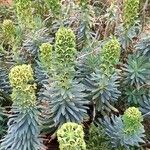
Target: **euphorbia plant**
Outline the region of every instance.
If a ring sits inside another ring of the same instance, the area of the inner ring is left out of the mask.
[[[44,0],[47,6],[51,11],[51,13],[55,16],[59,15],[61,11],[61,0]]]
[[[35,24],[34,19],[32,12],[32,1],[30,0],[14,0],[14,5],[15,9],[19,24],[21,27],[25,27],[30,29],[34,28]]]
[[[20,65],[12,68],[9,75],[10,82],[13,89],[11,95],[13,103],[12,108],[12,113],[10,116],[8,123],[8,130],[6,135],[2,140],[1,146],[0,149],[2,150],[17,149],[22,150],[24,149],[29,150],[33,149],[36,150],[40,150],[44,149],[44,147],[42,143],[42,141],[39,136],[40,134],[39,126],[40,124],[39,115],[39,111],[36,105],[36,97],[35,93],[36,85],[29,82],[34,82],[33,73],[33,71],[30,65]]]
[[[5,20],[4,19],[2,26],[3,33],[2,31],[4,39],[5,40],[7,40],[4,42],[8,42],[10,45],[14,44],[15,36],[15,31],[16,33],[15,29],[16,31],[15,26],[12,20],[7,20],[9,19]]]
[[[85,60],[80,66],[79,71],[78,69],[79,74],[79,78],[83,83],[86,87],[86,92],[88,93],[88,97],[91,101],[95,107],[97,112],[98,111],[102,112],[105,110],[109,111],[114,110],[112,111],[117,111],[113,106],[112,104],[117,100],[121,93],[118,88],[119,86],[119,78],[118,71],[116,68],[117,63],[119,62],[120,54],[121,49],[118,40],[114,37],[105,43],[102,48],[101,51],[98,51],[96,56],[92,55],[87,56]]]
[[[86,105],[88,104],[88,100],[85,99],[86,96],[84,92],[85,90],[85,86],[77,80],[75,78],[75,65],[76,53],[77,53],[75,41],[75,36],[72,30],[69,28],[62,27],[57,31],[56,36],[55,48],[53,53],[55,57],[53,57],[53,61],[51,62],[45,61],[47,64],[48,62],[50,67],[52,64],[52,70],[51,74],[47,80],[51,79],[51,85],[47,82],[43,87],[45,88],[44,93],[41,93],[41,96],[49,102],[49,105],[51,114],[50,118],[54,123],[53,125],[56,127],[60,126],[64,123],[68,122],[73,122],[80,123],[84,121],[85,118],[86,120],[87,115],[87,111],[88,107]],[[46,60],[48,58],[41,55],[40,56],[39,60],[42,60],[42,58]],[[49,58],[53,55],[51,54],[50,53]],[[49,53],[42,53],[46,55]]]
[[[53,48],[51,44],[47,43],[43,43],[40,47],[39,57],[41,64],[45,69],[46,70],[50,73],[52,66],[52,56],[53,58],[52,53],[52,48]]]
[[[128,55],[127,63],[123,65],[123,81],[122,86],[124,86],[125,95],[127,96],[127,99],[130,104],[137,104],[142,103],[144,99],[142,98],[149,95],[149,88],[150,90],[149,84],[150,76],[149,78],[150,71],[150,67],[149,58],[145,55],[140,54],[143,52],[140,52],[140,51],[133,54]]]
[[[136,21],[138,16],[139,4],[140,3],[139,0],[124,0],[124,2],[123,7],[124,5],[123,10],[123,21],[125,29],[127,30],[134,25]]]
[[[100,58],[102,62],[101,61],[101,66],[104,71],[105,72],[107,73],[105,74],[109,74],[113,72],[115,70],[113,70],[115,66],[116,65],[118,64],[120,57],[121,51],[121,47],[119,42],[116,37],[112,37],[113,38],[108,41],[108,43],[107,41],[104,45],[100,54],[101,54],[101,58]]]
[[[7,19],[3,21],[2,28],[2,40],[3,38],[2,43],[4,44],[1,44],[5,47],[6,46],[10,47],[8,48],[13,50],[9,52],[9,56],[10,54],[12,58],[17,61],[19,54],[18,47],[20,47],[21,38],[22,34],[21,36],[22,33],[18,33],[22,31],[16,26],[15,27],[15,23],[11,20]],[[4,55],[8,55],[6,54],[8,53],[7,51],[3,51]],[[4,56],[6,57],[8,56]],[[15,55],[12,55],[13,54]]]
[[[141,113],[138,108],[133,107],[129,107],[125,112],[123,116],[112,116],[111,118],[107,117],[106,116],[103,123],[106,129],[106,134],[110,137],[112,145],[116,148],[119,147],[123,147],[127,149],[131,148],[132,147],[139,147],[140,145],[140,143],[144,143],[143,137],[144,138],[145,136],[144,132],[145,132],[143,124],[142,126],[143,117]]]
[[[140,22],[139,19],[139,7],[140,1],[138,0],[124,0],[123,3],[123,7],[122,20],[123,20],[122,24],[120,24],[117,28],[116,26],[116,31],[117,37],[118,35],[123,49],[127,51],[130,45],[133,41],[134,38],[137,37],[141,29],[141,26],[139,22]]]

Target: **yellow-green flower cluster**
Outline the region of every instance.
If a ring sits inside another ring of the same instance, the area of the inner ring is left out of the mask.
[[[12,87],[18,88],[22,88],[22,85],[28,84],[29,81],[34,81],[33,75],[33,71],[31,67],[31,65],[22,64],[24,65],[19,65],[12,68],[9,74],[10,83]]]
[[[127,109],[124,114],[122,118],[123,119],[124,127],[124,131],[127,133],[132,134],[138,130],[142,125],[141,123],[143,120],[142,114],[141,113],[138,108],[132,107],[131,107]]]
[[[9,19],[5,20],[4,19],[2,26],[3,34],[7,41],[11,43],[12,43],[15,37],[15,26],[12,20],[7,20]]]
[[[36,84],[31,84],[29,83],[34,81],[33,75],[33,71],[30,65],[28,65],[22,64],[24,65],[19,65],[12,68],[9,74],[10,83],[13,88],[11,96],[14,103],[24,108],[28,108],[34,106],[36,101],[35,91],[36,89]]]
[[[18,19],[18,20],[22,26],[24,26],[28,28],[33,28],[34,26],[34,18],[32,12],[32,1],[30,0],[15,0],[14,3],[15,1],[15,6],[16,12]]]
[[[138,16],[139,6],[139,0],[124,0],[123,15],[123,21],[125,29],[127,30],[132,26],[133,26]]]
[[[73,64],[74,64],[75,59],[77,51],[76,48],[76,38],[74,32],[69,28],[68,28],[63,27],[59,29],[56,34],[55,53],[56,51],[56,62],[58,63],[59,67],[60,65],[65,66],[69,66]]]
[[[108,41],[103,47],[101,53],[102,64],[101,67],[105,70],[107,71],[105,72],[109,72],[109,69],[114,68],[114,67],[119,61],[121,51],[121,47],[119,41],[115,38],[117,37],[114,37]]]
[[[40,57],[39,55],[40,59],[40,60],[42,64],[46,69],[50,70],[52,65],[52,45],[48,43],[43,43],[40,47],[40,55],[39,53]]]
[[[27,85],[23,86],[24,90],[20,89],[13,88],[13,90],[11,96],[13,102],[19,106],[25,108],[33,107],[35,106],[36,98],[35,92],[36,88],[36,85]]]
[[[70,74],[69,70],[68,73],[66,70],[66,72],[59,74],[61,75],[56,76],[56,79],[58,83],[57,85],[60,87],[62,87],[64,89],[69,89],[71,85],[72,81],[73,80],[69,78],[70,76],[69,72]]]
[[[114,37],[108,41],[103,47],[102,50],[101,55],[103,62],[105,62],[109,64],[116,65],[118,62],[120,57],[121,47],[119,41],[115,38],[117,37]]]
[[[82,126],[75,123],[68,122],[68,123],[63,124],[61,128],[57,131],[57,134],[59,145],[60,150],[86,150],[86,145],[84,139],[84,133],[83,128]]]
[[[74,66],[77,52],[76,45],[76,38],[74,32],[69,28],[62,27],[57,31],[56,35],[55,50],[55,68],[53,69],[57,70],[57,77],[54,78],[59,78],[59,82],[58,85],[65,88],[69,88],[70,82],[74,73]]]

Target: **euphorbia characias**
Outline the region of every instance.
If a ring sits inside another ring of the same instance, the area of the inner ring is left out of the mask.
[[[48,72],[50,72],[52,65],[52,48],[53,48],[51,44],[49,43],[43,43],[40,47],[40,49],[39,58],[42,65]]]
[[[75,71],[74,66],[75,68],[75,62],[77,50],[76,49],[75,35],[73,31],[69,28],[62,27],[57,31],[56,35],[54,56],[54,68],[55,72],[52,76],[53,80],[54,79],[51,85],[45,85],[45,87],[44,94],[42,95],[49,103],[51,114],[51,119],[54,123],[54,127],[59,127],[63,124],[69,121],[70,122],[74,122],[79,123],[83,122],[87,115],[86,114],[88,107],[85,105],[89,103],[89,102],[85,97],[85,86],[74,78],[75,77],[74,73]]]
[[[108,39],[108,42],[105,43],[101,51],[101,58],[102,62],[100,68],[101,66],[103,70],[106,74],[110,74],[112,73],[114,69],[116,64],[119,62],[121,51],[121,47],[119,42],[116,37],[112,37],[109,41]]]
[[[32,0],[14,0],[14,3],[17,17],[21,27],[23,27],[30,28],[30,29],[34,28],[35,24],[34,22],[34,18],[32,12],[32,6],[31,8],[32,4]]]
[[[59,29],[56,34],[55,50],[56,56],[56,61],[58,64],[59,65],[69,66],[73,64],[74,64],[75,59],[77,51],[76,48],[76,38],[74,32],[69,28],[68,28],[63,27]]]
[[[60,14],[61,6],[61,0],[44,0],[47,5],[47,7],[51,10],[52,14],[56,16]]]
[[[40,132],[39,127],[40,123],[39,116],[39,112],[36,106],[36,98],[35,91],[36,85],[34,84],[30,84],[30,82],[34,82],[33,73],[33,69],[32,71],[31,65],[29,65],[23,64],[25,65],[20,65],[13,67],[10,71],[9,77],[10,83],[13,89],[11,96],[13,101],[12,109],[12,113],[8,122],[8,130],[6,135],[2,141],[1,145],[0,150],[8,150],[12,149],[17,150],[32,150],[30,149],[39,150],[44,150],[44,147],[40,138],[39,137]]]
[[[16,33],[15,29],[16,31],[15,26],[12,20],[7,19],[3,21],[2,28],[2,32],[4,37],[6,41],[7,42],[11,45],[15,44],[14,43],[15,37],[15,31]]]
[[[123,117],[124,129],[126,133],[127,131],[127,134],[132,134],[136,133],[139,129],[140,128],[144,126],[140,123],[143,121],[142,113],[138,110],[140,109],[133,107],[131,107],[127,109],[124,114]]]
[[[124,0],[123,9],[123,23],[126,30],[127,30],[134,25],[136,20],[137,20],[139,9],[139,5],[140,1],[138,0]]]

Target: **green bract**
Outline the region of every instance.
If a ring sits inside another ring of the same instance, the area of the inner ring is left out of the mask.
[[[33,71],[30,65],[22,64],[24,65],[19,65],[12,68],[9,74],[10,83],[13,88],[13,90],[11,96],[14,103],[20,106],[26,108],[24,107],[29,107],[34,106],[36,102],[36,98],[35,93],[36,86],[35,84],[31,84],[28,82],[34,81],[33,75]]]
[[[40,55],[39,53],[40,60],[43,66],[48,70],[50,70],[52,65],[52,45],[48,43],[43,43],[40,47]]]
[[[14,24],[12,20],[7,20],[9,19],[5,20],[4,19],[2,26],[3,32],[7,35],[5,36],[10,36],[14,34],[15,30],[15,28]]]
[[[68,122],[68,123],[63,124],[61,128],[57,131],[57,134],[59,145],[60,150],[86,150],[86,145],[84,139],[84,133],[83,128],[82,126],[75,123]]]
[[[106,72],[107,73],[111,72],[112,68],[114,68],[114,67],[119,61],[121,50],[120,44],[118,40],[114,37],[107,42],[106,43],[103,47],[101,52],[101,56],[102,62],[101,66]]]
[[[101,54],[101,55],[103,62],[105,62],[109,64],[116,65],[119,61],[121,50],[120,44],[118,40],[117,41],[116,37],[114,37],[111,39],[107,42],[106,41],[106,45],[105,43],[102,49]]]
[[[58,66],[66,66],[66,67],[71,65],[75,63],[74,62],[76,57],[77,50],[76,49],[76,40],[75,35],[71,29],[69,28],[65,28],[63,27],[59,29],[56,34],[55,50],[56,56],[56,62]]]
[[[57,86],[58,86],[65,89],[69,89],[72,83],[72,79],[70,78],[71,76],[70,72],[68,70],[68,73],[66,69],[64,72],[55,77],[56,78],[58,82],[57,81]]]
[[[123,15],[123,20],[124,26],[127,30],[134,25],[136,20],[138,16],[139,6],[139,2],[140,4],[139,0],[124,0]]]
[[[32,7],[31,7],[32,5],[32,1],[30,0],[15,0],[14,2],[17,16],[18,18],[19,24],[20,22],[21,26],[24,26],[28,28],[33,28],[34,26],[34,19],[32,13]]]
[[[13,20],[4,20],[2,26],[3,34],[7,41],[11,43],[13,42],[15,35],[15,26],[13,22],[11,21]]]
[[[27,65],[23,64],[24,65],[19,65],[12,68],[9,74],[10,83],[12,87],[18,88],[22,89],[22,85],[27,84],[28,84],[29,81],[33,81],[34,80],[33,75],[33,71],[31,67],[31,65]]]
[[[36,94],[35,96],[36,92],[35,94],[36,85],[22,85],[22,88],[20,89],[13,88],[12,94],[11,95],[12,101],[16,104],[22,107],[22,108],[26,108],[34,106],[32,107],[34,107],[36,103]]]
[[[48,7],[54,15],[58,15],[60,13],[61,5],[61,1],[59,0],[45,0],[46,3]]]
[[[124,114],[122,118],[123,120],[124,126],[124,130],[127,134],[129,134],[127,133],[132,134],[138,131],[139,129],[140,127],[141,129],[142,124],[140,123],[144,120],[143,119],[142,115],[138,108],[132,107],[131,107],[127,109]]]
[[[144,127],[141,123],[141,127],[140,125],[139,128],[136,129],[136,132],[133,132],[133,129],[132,132],[127,132],[127,129],[124,122],[122,118],[122,116],[114,116],[114,115],[110,118],[107,116],[104,117],[103,124],[104,125],[106,129],[106,133],[110,138],[111,143],[116,150],[119,147],[123,147],[125,149],[130,149],[135,147],[136,145],[136,149],[138,147],[140,147],[140,143],[144,143],[144,141],[143,139],[145,135],[144,134]],[[138,118],[142,118],[141,117],[141,113],[140,115],[139,112],[137,113],[140,117],[136,117]],[[128,130],[128,131],[132,131],[130,129],[133,127],[129,127]],[[132,125],[134,126],[134,121]],[[137,118],[135,117],[133,117],[133,118]],[[140,119],[139,121],[141,121]]]

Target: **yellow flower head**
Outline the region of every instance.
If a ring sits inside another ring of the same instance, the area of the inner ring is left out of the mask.
[[[123,116],[123,122],[125,127],[125,131],[131,133],[135,132],[141,127],[141,123],[143,120],[142,114],[141,113],[138,108],[133,107],[129,107],[131,108],[128,108],[125,112]]]
[[[33,71],[31,67],[31,65],[30,65],[22,64],[24,65],[19,65],[12,68],[9,74],[9,77],[11,86],[16,88],[23,85],[24,84],[28,84],[29,81],[33,81],[34,80],[33,75]]]
[[[86,150],[86,145],[84,139],[84,133],[83,128],[82,126],[75,123],[69,122],[62,125],[62,126],[57,132],[58,141],[60,145],[60,150],[75,150],[75,148],[81,150]]]

